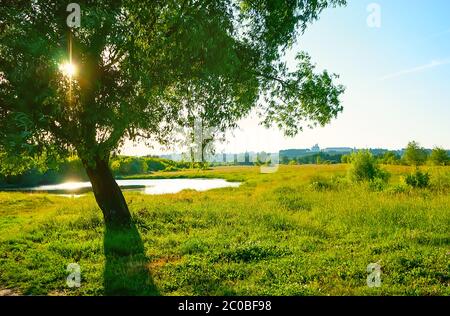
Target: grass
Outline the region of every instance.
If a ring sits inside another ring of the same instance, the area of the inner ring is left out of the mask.
[[[125,193],[134,219],[134,227],[126,231],[109,230],[104,228],[100,212],[91,194],[75,199],[42,194],[0,193],[0,288],[27,295],[114,295],[118,294],[141,295],[450,295],[450,235],[450,198],[448,190],[420,189],[406,189],[399,183],[402,175],[411,171],[408,167],[385,166],[393,175],[388,186],[382,189],[363,183],[354,185],[345,180],[347,165],[283,166],[274,174],[261,174],[257,167],[225,167],[204,171],[185,171],[154,174],[150,177],[213,177],[245,182],[238,188],[228,188],[199,192],[189,190],[174,194],[150,196],[133,193]],[[66,287],[67,265],[73,261],[81,265],[81,288]],[[368,264],[376,262],[382,266],[381,288],[369,288],[366,283]],[[450,168],[431,171],[448,174]]]

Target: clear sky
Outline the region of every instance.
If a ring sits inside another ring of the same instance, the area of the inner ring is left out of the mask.
[[[228,143],[217,148],[230,152],[257,151],[277,151],[281,149],[310,147],[317,143],[322,147],[335,147],[339,146],[363,148],[374,147],[393,149],[402,148],[411,140],[415,140],[425,147],[441,146],[450,150],[450,0],[348,0],[347,7],[327,9],[316,22],[309,27],[287,58],[290,62],[297,51],[302,50],[309,53],[319,70],[326,69],[340,75],[339,82],[347,87],[342,100],[344,111],[326,127],[306,130],[294,138],[287,138],[275,129],[266,129],[258,125],[258,120],[253,116],[239,122],[240,129],[228,138]],[[124,154],[159,154],[159,149],[149,149],[139,144],[132,146],[128,143],[124,149]],[[374,11],[368,11],[368,5],[376,3],[380,9],[379,19]],[[379,27],[373,27],[375,22],[379,21]]]

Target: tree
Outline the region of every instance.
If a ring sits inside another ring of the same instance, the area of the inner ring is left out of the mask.
[[[404,154],[403,158],[407,164],[414,166],[418,166],[423,164],[426,162],[427,158],[427,153],[424,148],[420,147],[420,144],[415,141],[411,141],[413,142],[409,142]]]
[[[362,150],[355,152],[351,153],[349,161],[351,162],[351,167],[349,170],[349,174],[350,178],[354,181],[372,181],[378,178],[384,181],[387,181],[389,177],[388,173],[380,168],[375,157],[373,155],[369,150]]]
[[[109,168],[110,156],[128,139],[135,141],[151,139],[164,143],[171,141],[173,131],[186,107],[179,99],[179,83],[200,80],[223,83],[231,93],[235,108],[226,108],[225,115],[238,113],[233,119],[247,115],[251,109],[258,107],[264,124],[280,126],[290,137],[302,130],[303,126],[325,125],[342,110],[339,99],[345,88],[334,83],[336,76],[327,72],[317,73],[308,55],[301,52],[297,55],[297,69],[291,72],[282,58],[289,47],[311,22],[315,21],[326,7],[346,4],[344,0],[301,0],[297,1],[241,0],[210,0],[200,1],[158,0],[78,1],[82,11],[80,28],[69,28],[67,24],[67,4],[60,1],[11,1],[2,1],[0,11],[0,154],[2,171],[11,173],[38,161],[44,166],[61,157],[74,154],[80,158],[92,184],[94,195],[107,223],[127,224],[131,218],[125,199]]]
[[[232,82],[226,82],[221,78],[216,78],[210,77],[186,82],[181,82],[176,85],[176,96],[171,99],[175,107],[180,103],[184,105],[184,112],[180,113],[179,120],[181,140],[179,142],[183,147],[187,147],[188,154],[192,165],[195,162],[205,163],[208,155],[215,154],[214,141],[225,141],[225,132],[236,127],[236,122],[249,111],[244,107],[242,109],[236,99],[240,95],[236,95],[235,91],[239,92],[239,87],[235,87]]]
[[[444,166],[449,164],[450,162],[450,158],[447,151],[441,148],[437,147],[435,147],[432,151],[430,156],[429,158],[432,164],[440,166]]]
[[[383,154],[383,156],[379,159],[380,161],[380,163],[385,164],[396,165],[400,163],[400,156],[398,155],[393,151],[388,151]]]
[[[350,163],[351,162],[351,158],[350,154],[345,154],[341,156],[341,163],[346,164]]]

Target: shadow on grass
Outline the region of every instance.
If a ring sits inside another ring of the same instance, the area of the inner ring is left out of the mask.
[[[146,257],[143,243],[139,233],[135,225],[131,224],[128,228],[121,227],[119,228],[111,226],[105,228],[104,239],[104,249],[106,262],[104,272],[104,294],[110,296],[120,295],[127,296],[135,295],[140,296],[146,295],[157,296],[159,293],[153,281],[148,265],[148,261]]]

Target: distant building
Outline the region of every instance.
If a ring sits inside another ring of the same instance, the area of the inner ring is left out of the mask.
[[[320,146],[319,148],[318,144],[315,144],[315,145],[311,147],[311,152],[319,152],[320,150]]]
[[[245,154],[245,162],[244,160],[245,164],[249,164],[250,162],[250,155],[247,151]]]

